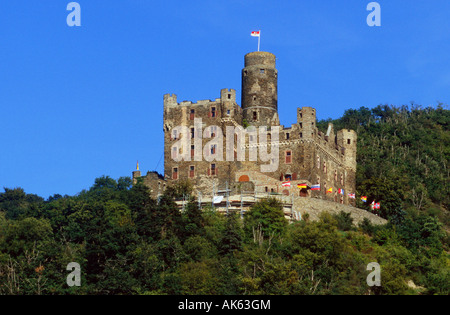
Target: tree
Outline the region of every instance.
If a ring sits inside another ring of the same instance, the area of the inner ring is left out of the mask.
[[[258,202],[251,207],[250,211],[247,212],[244,217],[244,227],[247,237],[255,239],[260,235],[264,238],[273,237],[273,235],[282,235],[284,232],[288,223],[284,216],[284,213],[282,205],[276,198],[269,198]]]

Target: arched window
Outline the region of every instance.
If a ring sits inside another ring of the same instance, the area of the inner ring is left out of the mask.
[[[242,175],[241,177],[240,175],[239,182],[249,182],[250,180],[248,175]]]
[[[308,197],[308,190],[304,188],[300,190],[299,195],[301,197]]]

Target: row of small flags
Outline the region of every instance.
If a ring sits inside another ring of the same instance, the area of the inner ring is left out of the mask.
[[[320,184],[316,184],[311,186],[311,190],[314,191],[320,191],[321,187]],[[375,203],[375,201],[373,201],[371,205],[372,210],[373,209],[380,209],[380,203]],[[296,186],[300,189],[307,189],[309,185],[305,184],[299,184]],[[291,187],[291,183],[289,180],[288,182],[284,182],[282,183],[282,187]],[[349,193],[348,196],[351,199],[356,199],[356,194],[352,193]],[[367,202],[367,196],[361,196],[361,201],[365,203]],[[338,193],[342,195],[345,195],[344,189],[338,189]],[[327,191],[326,193],[331,193],[333,192],[333,188],[331,186]]]

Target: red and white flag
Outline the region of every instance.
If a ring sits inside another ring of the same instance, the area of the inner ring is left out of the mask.
[[[260,37],[260,31],[252,31],[251,34],[251,36],[256,37]]]
[[[284,187],[291,187],[291,182],[290,181],[288,182],[283,182],[282,185]]]

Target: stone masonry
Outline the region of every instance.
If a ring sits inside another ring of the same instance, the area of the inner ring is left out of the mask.
[[[140,178],[151,187],[154,197],[162,193],[166,184],[170,185],[177,182],[187,180],[193,184],[195,195],[212,196],[228,187],[230,194],[239,194],[242,188],[253,189],[255,193],[270,193],[307,199],[314,198],[352,206],[354,200],[348,198],[348,193],[355,193],[356,154],[357,134],[352,130],[343,130],[335,131],[331,123],[325,133],[318,131],[316,124],[316,110],[311,107],[301,107],[296,110],[297,121],[290,126],[280,125],[278,113],[278,73],[275,55],[268,52],[253,52],[245,55],[242,73],[242,90],[241,107],[236,101],[236,89],[221,89],[219,99],[193,102],[187,101],[178,102],[176,94],[164,94],[164,176],[149,173],[145,176],[133,173],[134,182]],[[320,184],[320,191],[312,191],[310,186]],[[277,167],[262,171],[262,167],[270,164]],[[298,188],[297,184],[306,184],[307,188]],[[291,187],[283,187],[285,182],[291,182]],[[269,158],[261,154],[266,152]],[[279,130],[277,140],[275,133]],[[333,192],[327,192],[330,187]]]

